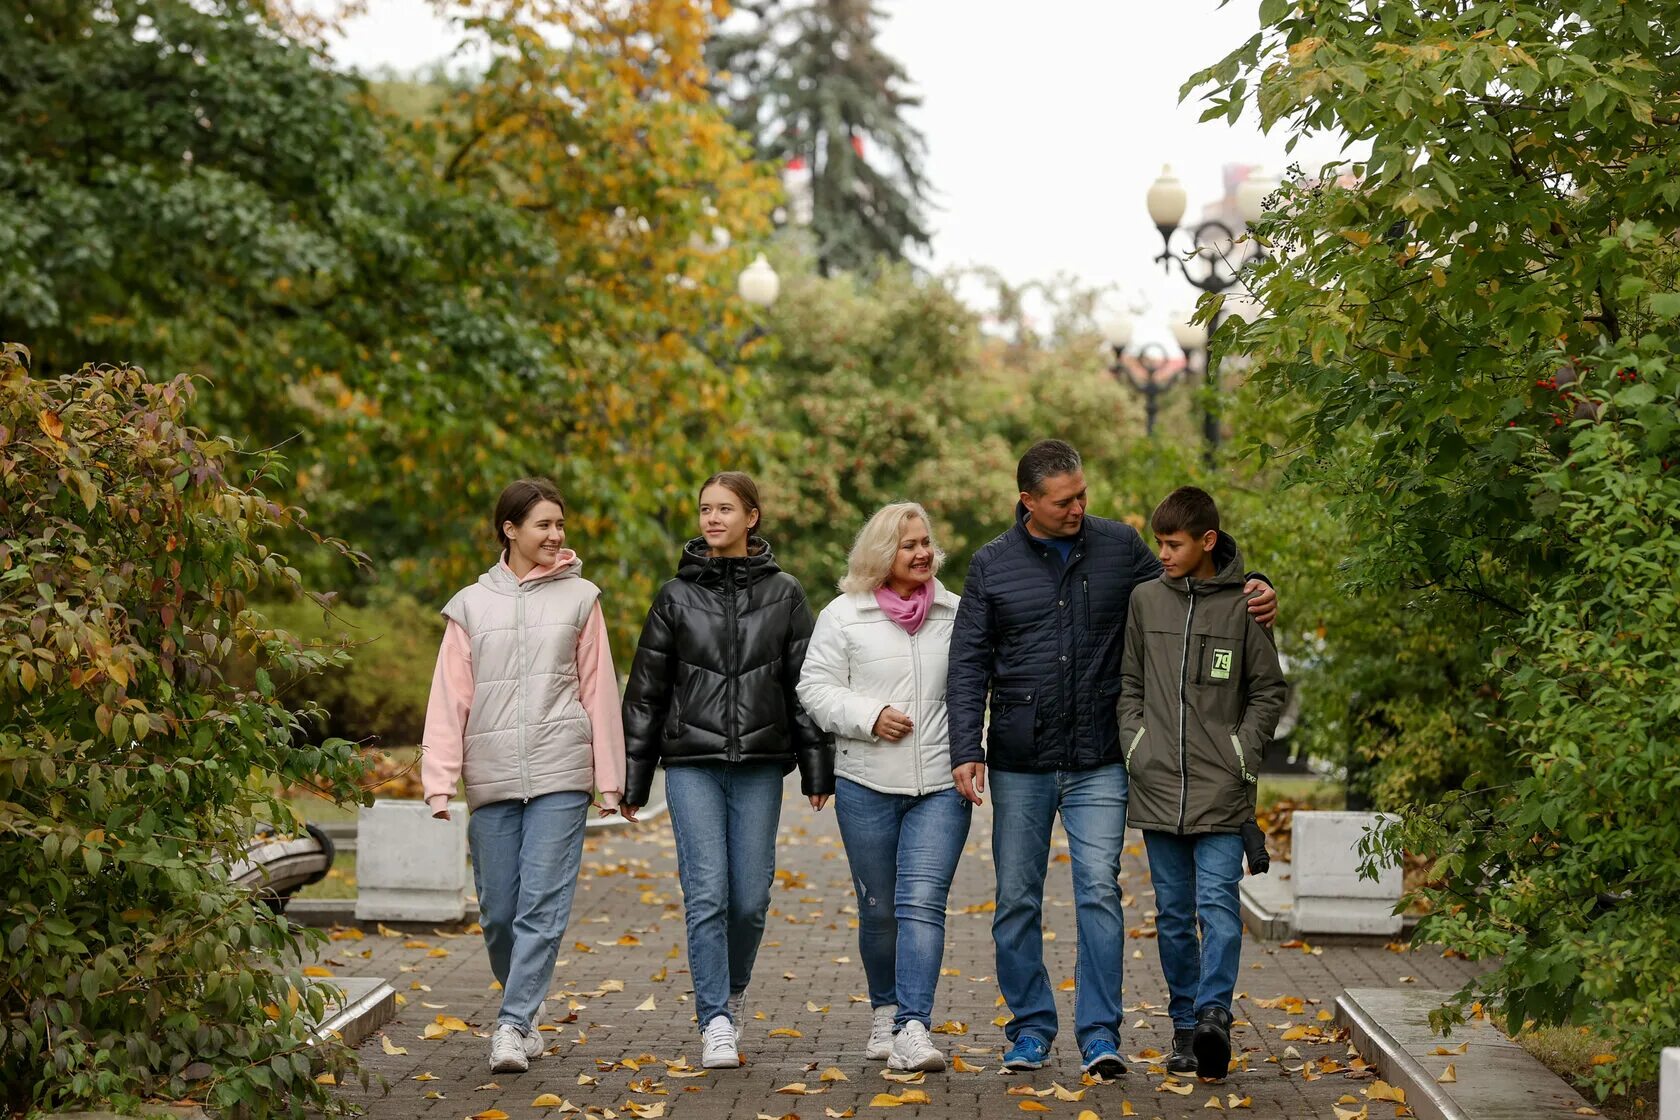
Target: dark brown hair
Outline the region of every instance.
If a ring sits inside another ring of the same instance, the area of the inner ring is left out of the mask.
[[[1037,496],[1043,492],[1045,482],[1049,477],[1082,471],[1082,461],[1078,451],[1066,442],[1055,439],[1044,439],[1034,444],[1019,460],[1017,468],[1017,481],[1019,491]]]
[[[510,483],[502,492],[496,504],[493,516],[493,528],[498,541],[504,550],[508,548],[509,543],[503,531],[503,525],[510,521],[517,526],[522,524],[532,508],[541,501],[550,501],[560,506],[563,515],[565,510],[563,499],[554,483],[546,478],[523,478]]]
[[[1211,496],[1197,487],[1185,486],[1175,490],[1156,507],[1151,520],[1153,531],[1160,536],[1183,531],[1193,538],[1199,538],[1211,530],[1218,530],[1220,526],[1217,508]]]
[[[764,528],[764,521],[757,484],[747,473],[736,471],[723,471],[711,475],[700,487],[697,497],[703,496],[705,490],[714,485],[722,486],[730,491],[740,499],[746,509],[759,514],[758,522],[749,530],[749,536],[762,535]]]

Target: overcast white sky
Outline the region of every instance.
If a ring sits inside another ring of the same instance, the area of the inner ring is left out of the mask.
[[[1179,0],[1164,5],[1132,0],[880,0],[882,46],[904,65],[924,103],[913,118],[928,140],[927,174],[936,193],[932,268],[991,265],[1015,283],[1069,273],[1088,283],[1145,298],[1157,318],[1193,303],[1194,290],[1151,265],[1160,240],[1145,211],[1144,195],[1164,163],[1172,163],[1189,192],[1191,215],[1218,195],[1224,163],[1262,163],[1277,172],[1292,158],[1309,167],[1337,155],[1333,142],[1305,143],[1286,158],[1283,135],[1263,136],[1253,122],[1197,124],[1198,105],[1177,103],[1177,89],[1190,73],[1217,60],[1254,31],[1259,0],[1236,0],[1221,9],[1214,0]],[[346,37],[331,45],[336,58],[355,68],[415,69],[449,54],[456,39],[425,0],[368,0],[368,14],[348,24]]]

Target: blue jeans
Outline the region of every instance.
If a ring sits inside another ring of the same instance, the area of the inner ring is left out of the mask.
[[[529,1032],[551,982],[558,950],[569,920],[580,863],[590,796],[581,790],[542,795],[527,802],[512,800],[491,803],[470,811],[468,833],[481,925],[493,973],[504,989],[498,1019]]]
[[[859,945],[872,1007],[897,1004],[896,1027],[915,1020],[931,1027],[932,1005],[942,961],[948,893],[971,822],[971,805],[953,788],[920,796],[885,794],[840,777],[837,781],[835,807],[858,899]]]
[[[1050,980],[1043,963],[1042,909],[1053,822],[1058,812],[1069,840],[1077,930],[1075,1026],[1080,1049],[1104,1037],[1118,1046],[1122,1016],[1124,920],[1118,879],[1129,785],[1124,767],[1117,763],[1089,770],[1036,773],[988,771],[994,802],[993,851],[996,879],[996,910],[992,926],[1000,989],[1014,1017],[1004,1028],[1010,1043],[1029,1033],[1049,1044],[1057,1034],[1058,1019]]]
[[[728,1015],[727,998],[747,989],[764,928],[775,867],[775,850],[784,775],[778,764],[701,764],[669,766],[665,773],[665,791],[676,844],[679,877],[684,897],[689,963],[698,1023],[702,1029],[717,1015]]]
[[[1170,996],[1168,1008],[1176,1031],[1195,1027],[1197,1013],[1207,1006],[1231,1007],[1239,966],[1242,929],[1240,915],[1239,886],[1243,871],[1244,851],[1240,834],[1208,834],[1185,836],[1147,830],[1144,834],[1155,895],[1158,950]]]

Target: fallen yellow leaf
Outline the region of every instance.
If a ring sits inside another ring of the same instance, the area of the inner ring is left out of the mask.
[[[449,956],[449,950],[442,947],[438,947],[430,950],[426,955],[430,958],[439,958]]]
[[[581,1087],[585,1087],[596,1084],[598,1079],[590,1075],[579,1072],[576,1084]]]
[[[1467,1053],[1469,1042],[1467,1040],[1456,1047],[1437,1046],[1430,1054],[1437,1056],[1442,1056],[1463,1055]]]
[[[803,1037],[802,1032],[794,1028],[784,1027],[772,1028],[768,1033],[768,1037],[787,1037],[798,1038]]]
[[[1366,1094],[1369,1099],[1375,1101],[1390,1101],[1402,1105],[1406,1103],[1406,1099],[1404,1091],[1381,1080],[1377,1080],[1366,1090]]]
[[[872,1097],[869,1107],[892,1108],[900,1107],[904,1102],[896,1096],[890,1093],[877,1093]]]
[[[638,1011],[652,1011],[656,1010],[655,1000],[653,996],[650,996],[634,1009]]]
[[[430,943],[424,940],[418,939],[412,939],[404,942],[402,948],[413,949],[430,948]]]
[[[563,1106],[566,1102],[557,1095],[550,1093],[544,1093],[532,1100],[530,1108],[553,1108]]]
[[[1019,1102],[1018,1107],[1021,1111],[1036,1112],[1048,1112],[1052,1110],[1049,1107],[1036,1100],[1026,1100]]]
[[[456,1016],[445,1016],[440,1014],[434,1019],[435,1023],[450,1031],[465,1032],[471,1030],[465,1021]]]
[[[792,1095],[806,1095],[808,1091],[807,1086],[804,1082],[795,1082],[783,1086],[774,1090],[774,1093]]]
[[[508,1114],[498,1109],[491,1108],[472,1115],[468,1120],[508,1120]]]
[[[960,1055],[953,1058],[952,1067],[955,1072],[974,1073],[983,1072],[986,1067],[974,1065],[966,1061]]]
[[[1137,1114],[1132,1104],[1128,1101],[1123,1100],[1121,1104],[1121,1117],[1135,1117]]]
[[[1337,1120],[1369,1120],[1368,1107],[1364,1106],[1356,1110],[1336,1106],[1332,1107]]]
[[[969,1029],[967,1024],[959,1021],[948,1020],[942,1023],[932,1027],[930,1033],[951,1035],[956,1036],[966,1035]]]
[[[330,978],[334,975],[331,970],[321,966],[314,965],[303,967],[302,974],[307,977],[318,978]]]
[[[428,1071],[415,1076],[411,1079],[421,1082],[427,1082],[440,1079],[437,1076]]]
[[[395,1045],[388,1036],[381,1035],[382,1050],[388,1055],[399,1056],[408,1054],[407,1048]]]
[[[805,1005],[807,1011],[813,1013],[827,1013],[830,1009],[830,1005],[819,1005],[812,1001],[807,1001]]]
[[[855,1115],[855,1109],[850,1107],[842,1111],[829,1108],[824,1109],[825,1116],[833,1120],[847,1120]]]
[[[423,1039],[428,1040],[434,1040],[444,1038],[450,1033],[447,1028],[435,1022],[427,1024],[423,1030]]]
[[[316,1084],[328,1086],[334,1086],[337,1084],[335,1076],[330,1073],[323,1073],[316,1076],[314,1080]]]
[[[1217,1095],[1213,1095],[1204,1104],[1203,1109],[1224,1110],[1224,1106],[1220,1101]]]
[[[1188,1095],[1193,1092],[1194,1086],[1169,1078],[1157,1087],[1157,1091],[1166,1091],[1181,1095]]]
[[[1436,1079],[1438,1083],[1448,1084],[1457,1082],[1455,1063],[1448,1063],[1441,1075]]]
[[[1076,1102],[1082,1100],[1086,1094],[1087,1090],[1083,1089],[1077,1091],[1069,1090],[1057,1083],[1053,1083],[1051,1088],[1056,1099],[1066,1102]]]
[[[837,1067],[829,1067],[822,1072],[819,1079],[822,1082],[836,1082],[849,1080],[846,1074]]]
[[[1234,1092],[1227,1095],[1227,1107],[1232,1110],[1252,1108],[1252,1097],[1246,1095],[1239,1098]]]

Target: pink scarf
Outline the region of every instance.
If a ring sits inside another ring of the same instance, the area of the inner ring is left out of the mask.
[[[875,594],[878,603],[891,620],[903,627],[909,634],[914,635],[925,622],[934,597],[932,579],[918,586],[907,600],[884,584],[876,589]]]

